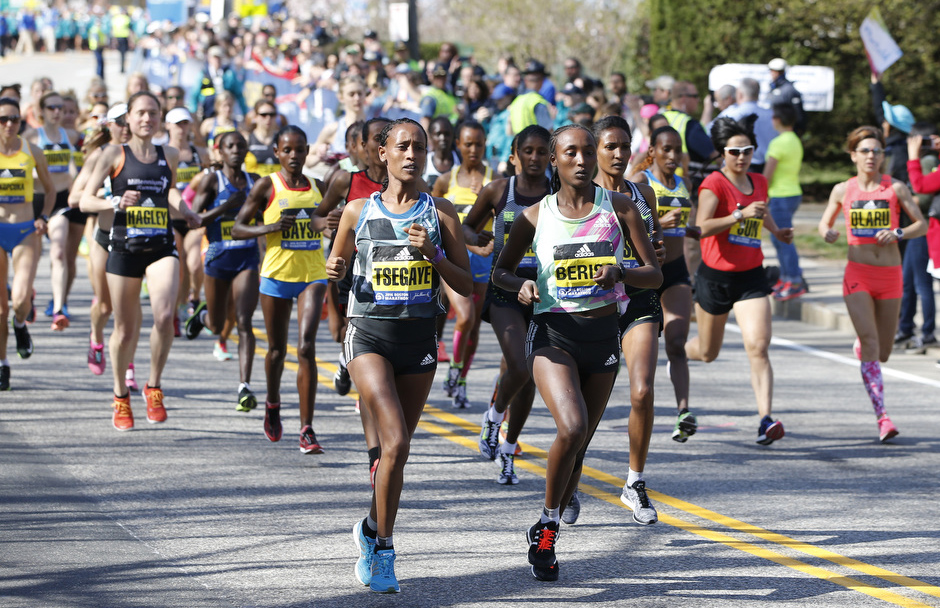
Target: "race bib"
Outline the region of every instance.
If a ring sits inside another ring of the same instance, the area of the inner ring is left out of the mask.
[[[302,208],[298,209],[282,209],[282,214],[295,216],[295,221],[289,229],[281,231],[281,249],[317,251],[321,248],[321,233],[313,231],[311,224],[311,217],[316,208]]]
[[[281,169],[281,165],[273,162],[269,160],[268,162],[256,164],[253,168],[253,172],[257,174],[262,177],[270,175],[277,172]]]
[[[598,269],[604,265],[616,265],[617,261],[613,251],[613,245],[608,241],[586,243],[571,243],[554,246],[553,252],[555,267],[554,275],[557,294],[557,299],[577,299],[602,295],[610,291],[602,289],[593,278]]]
[[[20,204],[25,202],[26,186],[26,169],[4,169],[0,171],[0,204]]]
[[[660,220],[667,214],[676,209],[681,209],[679,225],[676,228],[664,229],[663,234],[666,237],[681,237],[685,236],[687,226],[691,210],[689,199],[677,197],[663,197],[658,200],[658,213]]]
[[[255,247],[257,242],[253,239],[234,239],[232,236],[232,229],[235,223],[235,220],[223,220],[220,222],[221,234],[221,241],[223,248],[227,249],[248,248]],[[253,225],[253,220],[248,224]]]
[[[397,305],[420,304],[432,302],[432,266],[415,246],[377,246],[373,249],[372,268],[372,285],[375,303],[385,305]]]
[[[197,165],[192,166],[178,167],[177,172],[177,185],[178,189],[182,189],[191,182],[201,169],[201,167]]]
[[[763,220],[758,218],[748,218],[736,223],[731,227],[728,239],[730,243],[737,245],[754,248],[760,248]]]
[[[851,234],[855,237],[875,237],[880,230],[891,228],[891,213],[889,200],[868,200],[866,201],[853,201],[851,205],[849,223]]]
[[[126,208],[126,238],[165,236],[168,232],[169,218],[169,210],[156,205],[149,197],[138,206],[134,206]]]
[[[59,144],[54,144],[50,149],[44,149],[43,153],[50,173],[62,173],[68,171],[72,155],[71,150],[62,148]]]
[[[520,268],[537,268],[537,258],[530,244],[518,266]],[[503,212],[504,225],[503,246],[507,243],[510,231],[515,218],[515,212]]]

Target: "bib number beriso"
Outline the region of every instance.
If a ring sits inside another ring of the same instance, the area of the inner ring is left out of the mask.
[[[554,276],[558,299],[577,299],[602,295],[611,290],[603,290],[593,278],[598,269],[605,265],[616,265],[617,261],[613,249],[613,245],[608,240],[599,242],[569,243],[554,246],[553,252],[555,267]]]
[[[373,251],[372,268],[372,287],[376,304],[391,305],[403,305],[429,303],[432,299],[432,267],[416,247],[410,246],[376,246]]]

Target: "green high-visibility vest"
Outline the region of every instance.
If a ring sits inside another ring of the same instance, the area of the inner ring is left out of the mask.
[[[535,112],[536,107],[540,104],[548,105],[547,100],[538,93],[534,91],[530,91],[516,98],[509,106],[509,117],[512,130],[514,134],[518,134],[528,126],[538,124]]]

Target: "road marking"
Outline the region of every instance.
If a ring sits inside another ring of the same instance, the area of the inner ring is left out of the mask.
[[[772,336],[771,344],[794,350],[834,362],[857,368],[860,364],[857,358],[840,355],[805,345],[783,338]],[[940,389],[940,381],[922,377],[914,374],[886,367],[882,364],[882,374],[888,376]],[[728,330],[740,334],[742,330],[736,325],[729,322],[726,326]]]
[[[940,588],[839,554],[738,520],[653,490],[648,490],[650,497],[662,504],[752,537],[782,546],[885,581],[894,585],[940,598]],[[930,608],[930,605],[891,591],[784,555],[772,550],[699,525],[666,513],[659,513],[659,521],[707,539],[812,576],[905,608]],[[478,437],[481,427],[461,417],[426,404],[423,413],[445,423],[459,428],[471,434],[466,436],[423,418],[417,426],[421,429],[478,453]],[[582,470],[582,478],[578,488],[589,495],[629,511],[620,500],[620,496],[585,482],[585,477],[620,488],[626,480],[585,465]],[[517,466],[545,479],[547,472],[545,467],[524,459],[514,461]],[[545,461],[548,456],[547,451],[532,445],[518,442],[527,455]],[[335,371],[336,365],[317,358],[317,364]],[[267,334],[256,329],[255,334],[260,340],[267,342]],[[285,361],[285,366],[295,371],[299,368],[296,363]],[[288,345],[287,352],[296,357],[296,348]],[[318,377],[324,382],[331,384],[332,380],[318,373]],[[266,352],[265,348],[259,347],[258,352]]]

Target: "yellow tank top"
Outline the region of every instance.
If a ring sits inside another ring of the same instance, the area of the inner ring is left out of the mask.
[[[9,156],[0,154],[0,204],[11,204],[32,203],[33,197],[33,171],[35,167],[35,162],[30,152],[29,144],[20,137],[21,146],[18,152]]]
[[[476,201],[478,193],[474,193],[471,188],[459,186],[457,182],[457,176],[461,165],[456,165],[452,167],[449,185],[445,197],[453,203],[458,214],[460,222],[463,223],[472,207]],[[484,177],[481,185],[481,189],[489,183],[492,179],[492,167],[486,167]],[[492,232],[493,228],[493,218],[490,217],[483,229]]]
[[[290,230],[273,232],[266,235],[267,247],[260,276],[284,282],[310,282],[326,279],[325,264],[321,234],[312,230],[310,218],[322,200],[322,195],[313,182],[303,189],[290,189],[285,183],[279,172],[270,175],[272,182],[272,193],[263,215],[264,225],[277,223],[284,214],[294,215],[296,219]]]

